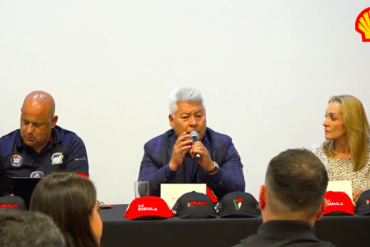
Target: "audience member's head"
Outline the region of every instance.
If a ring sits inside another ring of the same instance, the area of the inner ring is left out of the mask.
[[[62,234],[50,217],[42,213],[7,209],[2,209],[0,212],[0,246],[3,247],[65,247],[65,242]]]
[[[35,188],[32,195],[30,205],[30,210],[42,212],[52,217],[55,222],[59,227],[64,235],[66,240],[67,247],[82,247],[86,246],[90,247],[99,245],[102,234],[102,222],[99,213],[99,206],[96,199],[96,190],[93,184],[88,178],[77,175],[73,173],[64,172],[62,173],[54,173],[47,176],[40,181]]]
[[[260,207],[262,211],[262,215],[264,222],[270,220],[296,220],[314,224],[315,220],[322,217],[326,204],[324,197],[328,182],[328,178],[327,173],[323,164],[314,154],[307,150],[303,149],[286,150],[272,159],[269,164],[266,172],[265,185],[261,185],[260,198]]]

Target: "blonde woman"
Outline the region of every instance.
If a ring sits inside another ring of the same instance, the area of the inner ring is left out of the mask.
[[[353,96],[349,95],[338,95],[330,98],[326,112],[326,115],[323,124],[325,131],[325,142],[311,147],[311,151],[315,153],[324,164],[328,172],[329,180],[332,181],[350,180],[352,182],[353,194],[353,200],[356,202],[363,191],[370,189],[369,185],[370,173],[370,158],[369,135],[370,129],[364,108],[360,100]]]

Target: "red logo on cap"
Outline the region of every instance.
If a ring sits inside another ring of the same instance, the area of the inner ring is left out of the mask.
[[[145,206],[144,204],[140,205],[139,203],[138,207],[138,211],[158,211],[157,207],[145,207]]]
[[[203,206],[207,205],[207,202],[203,201],[195,201],[193,202],[189,202],[187,203],[188,207],[199,206]]]
[[[327,206],[343,206],[343,202],[331,202],[330,199],[327,201]]]
[[[11,204],[0,204],[0,208],[19,208],[19,205]]]

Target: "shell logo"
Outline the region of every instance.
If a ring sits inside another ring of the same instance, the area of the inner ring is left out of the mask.
[[[358,16],[355,23],[355,30],[362,35],[362,41],[365,42],[370,42],[370,7],[361,12]]]

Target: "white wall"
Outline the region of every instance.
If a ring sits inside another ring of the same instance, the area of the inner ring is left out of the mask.
[[[287,148],[308,147],[325,139],[322,124],[327,101],[331,95],[351,93],[364,103],[368,116],[370,116],[369,83],[369,71],[370,43],[363,43],[360,34],[355,31],[355,20],[361,11],[369,6],[369,1],[329,0],[296,0],[227,1],[215,0],[193,1],[158,0],[152,1],[126,1],[112,0],[18,1],[0,0],[0,136],[19,127],[20,108],[25,96],[32,90],[41,89],[51,93],[56,100],[60,126],[75,132],[85,141],[89,157],[91,178],[97,186],[99,199],[107,203],[128,203],[134,198],[133,183],[137,178],[145,142],[168,129],[168,95],[173,88],[182,85],[195,85],[201,89],[206,97],[208,126],[219,132],[230,135],[242,159],[247,191],[257,197],[259,186],[263,182],[266,166],[271,158]]]

